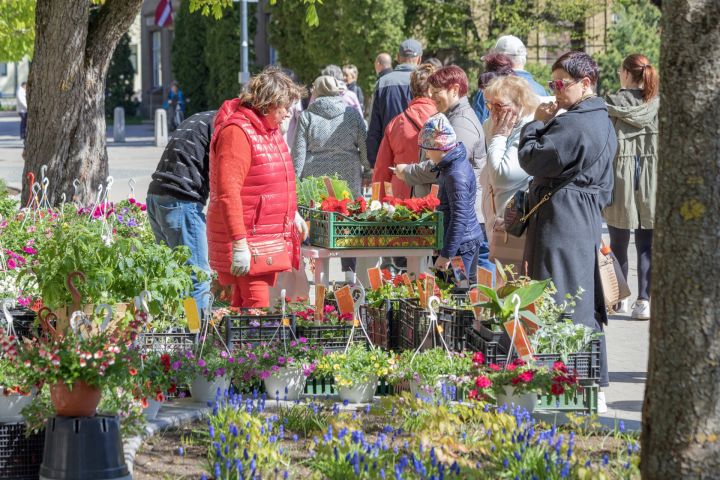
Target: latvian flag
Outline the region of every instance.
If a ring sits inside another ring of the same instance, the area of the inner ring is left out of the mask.
[[[160,0],[156,9],[155,14],[155,24],[160,27],[163,28],[170,25],[173,20],[171,0]]]

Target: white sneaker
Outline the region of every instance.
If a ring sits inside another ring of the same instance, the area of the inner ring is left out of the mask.
[[[637,300],[633,306],[633,309],[631,314],[631,318],[639,320],[649,320],[651,315],[650,306],[649,300]]]
[[[597,404],[598,410],[598,414],[608,413],[607,412],[608,410],[605,397],[605,393],[603,392],[598,392]]]
[[[614,312],[618,314],[625,314],[629,312],[630,302],[630,298],[625,298],[627,299],[622,300],[617,304],[615,305]]]

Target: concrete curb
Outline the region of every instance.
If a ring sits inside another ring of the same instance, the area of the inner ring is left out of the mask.
[[[160,432],[186,424],[202,418],[208,415],[211,411],[210,407],[204,404],[194,402],[180,400],[167,405],[163,405],[158,415],[155,419],[148,422],[143,433],[139,435],[124,440],[123,444],[125,461],[132,475],[136,455],[144,440]]]

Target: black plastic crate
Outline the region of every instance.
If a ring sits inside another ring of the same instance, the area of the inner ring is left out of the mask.
[[[570,354],[564,362],[570,372],[574,374],[581,380],[598,380],[600,375],[600,340],[596,339],[591,342],[587,351]],[[470,328],[466,332],[466,349],[483,353],[486,364],[492,363],[503,365],[507,362],[507,352],[500,352],[500,346],[497,342],[487,341],[474,329]],[[535,363],[552,368],[554,362],[563,360],[560,354],[547,353],[534,355]],[[517,358],[517,353],[513,351],[511,360]]]
[[[173,333],[139,333],[137,342],[139,348],[143,353],[176,354],[194,350],[197,342],[198,334],[185,332]]]
[[[39,326],[35,324],[36,314],[33,310],[25,308],[10,309],[9,312],[13,318],[13,327],[18,337],[31,338],[39,336]]]
[[[416,349],[425,350],[441,346],[442,344],[441,333],[435,329],[428,335],[428,330],[430,326],[430,316],[428,311],[421,308],[418,301],[415,299],[404,300],[402,298],[399,302],[399,327],[400,331],[399,336],[400,349]],[[438,325],[442,331],[443,338],[447,338],[447,331],[449,326],[449,322],[438,318]]]
[[[439,310],[438,315],[438,321],[445,325],[444,336],[449,348],[454,351],[463,351],[465,343],[465,333],[468,328],[472,327],[474,320],[474,316],[473,311],[459,307],[442,305]]]
[[[360,306],[360,318],[366,326],[370,339],[373,345],[387,349],[390,347],[390,318],[392,307],[389,301],[385,301],[381,306],[376,307],[365,305]]]
[[[320,347],[327,351],[333,351],[344,350],[348,343],[353,327],[351,323],[341,325],[329,325],[297,326],[296,331],[298,338],[303,337],[307,338],[310,343]],[[353,343],[367,343],[367,341],[361,327],[357,326],[353,335]]]
[[[37,480],[39,476],[39,470],[42,463],[45,439],[45,430],[26,436],[26,428],[24,424],[0,424],[0,478],[4,480]]]
[[[237,344],[256,344],[264,342],[269,342],[273,340],[286,340],[290,341],[295,338],[296,326],[295,317],[294,313],[288,316],[289,326],[282,327],[283,316],[278,314],[274,315],[232,315],[224,316],[222,321],[225,327],[225,338],[227,346],[231,349]]]
[[[492,329],[491,328],[489,323],[483,321],[480,324],[480,329],[475,331],[486,341],[489,342],[493,342],[498,344],[498,353],[507,353],[510,349],[511,343],[511,339],[507,333],[503,330],[499,332]]]

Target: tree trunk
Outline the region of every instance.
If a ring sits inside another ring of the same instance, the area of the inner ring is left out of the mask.
[[[720,474],[720,290],[720,142],[720,78],[717,73],[720,69],[720,3],[715,0],[674,0],[663,2],[661,66],[660,151],[655,238],[653,257],[652,314],[647,386],[643,409],[641,474],[648,479],[717,478]]]
[[[108,174],[108,163],[106,145],[106,126],[104,114],[105,80],[110,60],[118,42],[139,12],[143,0],[106,0],[90,20],[91,1],[87,0],[38,0],[36,6],[36,26],[35,51],[28,82],[28,125],[23,184],[23,205],[27,202],[31,190],[26,178],[31,171],[38,182],[42,166],[47,165],[47,175],[49,182],[48,197],[59,203],[63,192],[69,202],[72,198],[74,178],[80,181],[78,200],[86,204],[93,200],[100,182],[104,182]]]

